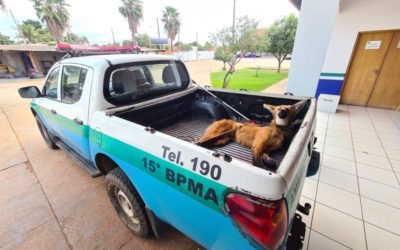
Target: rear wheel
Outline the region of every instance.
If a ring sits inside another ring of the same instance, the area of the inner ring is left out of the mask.
[[[58,149],[58,147],[55,143],[53,139],[53,136],[51,135],[38,116],[39,115],[35,115],[35,119],[37,123],[39,130],[45,142],[50,149]]]
[[[125,225],[132,230],[134,234],[143,237],[148,237],[150,234],[150,224],[146,214],[144,202],[142,200],[134,187],[128,178],[121,169],[117,168],[109,172],[106,176],[106,186],[108,195],[118,215]]]

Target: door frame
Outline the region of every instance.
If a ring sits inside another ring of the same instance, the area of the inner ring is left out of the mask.
[[[400,29],[388,29],[384,30],[380,30],[364,31],[359,31],[357,35],[356,39],[353,46],[351,56],[348,63],[343,81],[343,82],[339,95],[342,96],[342,93],[344,89],[345,84],[346,84],[350,69],[353,63],[354,58],[356,51],[358,43],[362,34],[376,33],[381,32],[399,32],[400,30]],[[375,87],[376,82],[379,76],[380,71],[374,82],[374,85],[368,98],[367,105],[364,107],[368,107],[368,103],[373,91]],[[382,62],[383,63],[386,57],[388,51],[386,51],[385,54],[384,58]],[[388,43],[391,43],[391,39],[390,42]]]

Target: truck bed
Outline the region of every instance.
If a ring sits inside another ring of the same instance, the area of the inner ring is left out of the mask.
[[[203,134],[206,128],[213,122],[212,120],[195,118],[184,118],[178,122],[165,127],[159,131],[169,135],[186,141],[195,144],[198,140]],[[240,145],[234,142],[230,142],[230,143],[224,146],[220,147],[210,148],[217,151],[228,155],[236,159],[252,164],[252,154],[251,149]],[[283,149],[273,154],[272,157],[276,160],[281,161],[286,151],[285,147]]]
[[[116,115],[122,118],[139,124],[147,127],[151,127],[158,131],[191,143],[195,144],[204,133],[206,129],[212,122],[222,119],[232,119],[244,122],[241,118],[237,116],[220,104],[201,93],[196,93],[181,97],[170,101],[136,109]],[[244,99],[236,100],[234,95],[229,95],[230,104],[234,106],[235,102],[241,103],[241,108],[246,107],[248,112],[243,112],[258,123],[264,126],[269,124],[271,118],[269,113],[262,109],[262,103],[281,104],[291,104],[296,101],[289,103],[285,103],[285,99],[279,102],[279,98],[269,99],[262,99],[258,96],[249,96],[248,100]],[[210,148],[211,149],[226,154],[236,159],[247,163],[252,164],[252,150],[242,146],[234,142],[231,142],[225,146]],[[271,157],[279,162],[283,159],[291,142],[287,142],[280,150],[272,154]]]

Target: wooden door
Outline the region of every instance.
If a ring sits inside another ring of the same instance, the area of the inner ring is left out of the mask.
[[[375,107],[383,108],[396,109],[400,104],[400,30],[394,33],[392,40],[390,44],[377,79],[369,100],[368,106]]]
[[[384,32],[364,33],[360,34],[355,51],[354,52],[351,64],[341,94],[341,103],[366,106],[377,78],[381,66],[393,35],[392,31]]]

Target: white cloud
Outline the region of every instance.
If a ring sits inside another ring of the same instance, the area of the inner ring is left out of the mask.
[[[161,18],[163,8],[168,5],[176,7],[180,11],[182,25],[180,39],[184,42],[190,42],[196,40],[196,33],[198,33],[199,41],[203,43],[208,40],[209,33],[231,25],[232,23],[233,0],[143,0],[144,4],[144,19],[139,28],[140,33],[148,33],[152,36],[157,36],[157,29],[156,18]],[[117,41],[121,41],[125,39],[129,39],[130,35],[127,23],[119,13],[118,8],[121,4],[121,1],[115,0],[66,0],[70,6],[71,24],[72,31],[81,35],[85,35],[93,43],[103,44],[112,42],[111,29],[112,27]],[[271,24],[274,20],[290,13],[298,13],[288,0],[236,0],[236,17],[247,15],[250,17],[260,20],[260,26],[265,27]],[[25,19],[30,18],[37,19],[36,14],[32,7],[32,2],[28,0],[6,0],[7,7],[11,9],[16,17],[20,22]],[[15,37],[16,31],[10,15],[0,14],[0,32]],[[161,36],[166,36],[163,29],[163,25],[160,20],[160,28]]]

